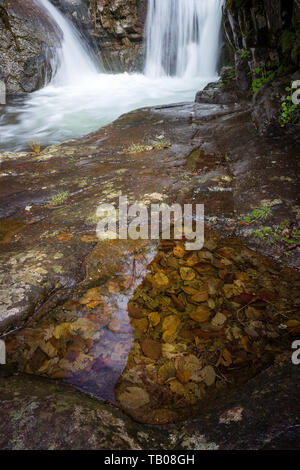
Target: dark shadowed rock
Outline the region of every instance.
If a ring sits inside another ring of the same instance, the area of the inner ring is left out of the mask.
[[[23,92],[31,92],[37,90],[50,80],[53,72],[51,65],[52,59],[55,57],[57,48],[60,47],[61,31],[56,27],[43,9],[39,7],[37,3],[32,0],[16,0],[12,2],[5,0],[0,1],[0,43],[1,75],[6,84],[8,94],[13,94]]]

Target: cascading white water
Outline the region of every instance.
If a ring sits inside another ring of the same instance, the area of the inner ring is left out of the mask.
[[[30,94],[20,102],[7,106],[5,114],[0,115],[0,150],[22,150],[27,148],[26,142],[35,140],[44,145],[57,143],[95,131],[125,113],[141,107],[194,100],[195,92],[201,89],[209,82],[217,79],[218,42],[222,13],[223,0],[150,0],[146,27],[147,37],[146,65],[144,74],[111,74],[99,71],[78,33],[68,20],[47,0],[35,0],[45,9],[62,31],[63,39],[59,66],[53,79],[45,88]]]
[[[218,0],[149,0],[149,8],[146,26],[147,46],[146,74],[155,77],[170,75],[182,77],[212,77],[216,72],[217,63],[222,2]]]
[[[71,84],[79,81],[86,77],[97,73],[98,71],[89,54],[88,50],[85,46],[80,36],[72,24],[64,17],[62,13],[49,2],[49,0],[39,0],[39,2],[48,12],[50,16],[63,33],[62,47],[60,53],[60,64],[57,72],[53,80],[53,83],[59,86]]]

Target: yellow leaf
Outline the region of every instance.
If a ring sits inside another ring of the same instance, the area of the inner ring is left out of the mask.
[[[185,249],[179,245],[173,248],[173,253],[175,257],[179,258],[183,258],[185,254]]]
[[[167,276],[161,272],[158,273],[157,273],[153,276],[153,280],[152,281],[156,288],[163,288],[168,286],[169,284],[169,280]]]
[[[178,316],[174,315],[170,315],[163,320],[163,323],[162,328],[164,331],[167,330],[169,335],[173,335],[181,324],[181,322]]]
[[[199,323],[202,323],[207,322],[211,315],[211,311],[208,308],[204,306],[199,306],[196,311],[189,314],[190,318]]]
[[[61,338],[62,336],[66,336],[72,332],[73,328],[73,327],[72,323],[69,323],[65,322],[56,326],[53,333],[53,336],[57,339]]]
[[[226,367],[229,367],[232,363],[232,357],[230,352],[225,348],[224,348],[220,354],[219,363]]]
[[[153,327],[157,326],[160,322],[160,314],[159,316],[158,312],[151,312],[148,316],[150,322]]]

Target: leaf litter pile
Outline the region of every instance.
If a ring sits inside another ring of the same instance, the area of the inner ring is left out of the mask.
[[[300,334],[300,274],[294,271],[276,266],[268,259],[247,248],[238,240],[223,240],[211,233],[201,251],[186,252],[182,242],[161,241],[157,255],[149,266],[141,284],[132,291],[128,274],[109,281],[103,286],[89,289],[79,297],[69,300],[52,314],[39,320],[32,326],[14,334],[7,345],[9,362],[23,371],[55,378],[62,378],[97,396],[115,401],[119,406],[136,420],[146,423],[163,424],[186,418],[248,380],[273,363],[283,363],[291,360],[291,344]],[[115,392],[108,393],[109,386]]]

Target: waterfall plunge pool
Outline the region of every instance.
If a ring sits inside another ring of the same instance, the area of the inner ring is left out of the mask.
[[[155,78],[140,74],[118,74],[97,73],[86,76],[65,85],[50,84],[44,88],[27,96],[15,99],[3,109],[3,113],[0,117],[1,132],[0,137],[0,150],[11,151],[28,150],[28,141],[36,141],[45,146],[59,143],[63,141],[90,133],[111,122],[121,115],[138,108],[149,106],[194,100],[195,93],[217,77],[197,78],[161,77]]]
[[[145,74],[109,74],[99,68],[80,34],[63,14],[47,0],[38,0],[37,8],[41,8],[62,32],[63,38],[58,67],[57,63],[53,63],[53,70],[57,69],[56,75],[46,87],[29,95],[14,99],[0,111],[0,150],[15,151],[28,149],[28,142],[37,142],[43,146],[54,144],[90,133],[111,122],[121,115],[138,108],[163,104],[168,104],[194,100],[196,92],[203,88],[208,83],[216,79],[223,0],[163,0],[149,0],[146,28],[146,43]]]

